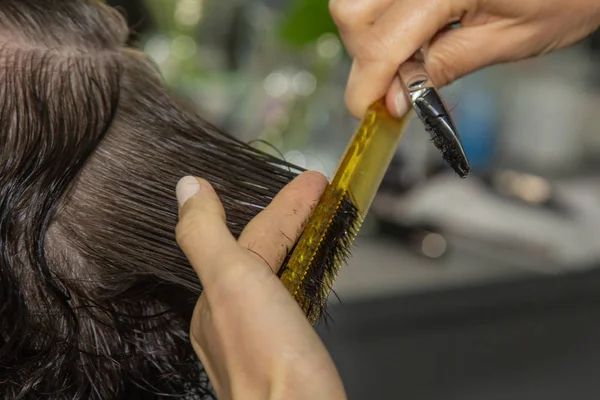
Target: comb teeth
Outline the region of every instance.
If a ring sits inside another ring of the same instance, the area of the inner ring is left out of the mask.
[[[332,290],[333,283],[341,267],[347,260],[350,255],[350,249],[357,235],[362,222],[357,208],[349,196],[344,194],[324,234],[321,239],[299,291],[296,296],[307,317],[313,324],[322,317],[327,315],[326,310],[328,297]],[[286,260],[278,275],[281,276],[285,269],[288,259]],[[293,248],[289,254],[293,253]]]

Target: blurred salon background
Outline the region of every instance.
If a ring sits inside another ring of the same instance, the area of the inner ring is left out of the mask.
[[[341,270],[330,306],[331,322],[318,327],[342,374],[350,399],[446,399],[583,400],[600,398],[600,119],[600,34],[578,45],[546,57],[489,68],[456,82],[442,91],[454,113],[474,174],[464,181],[446,169],[423,127],[414,120],[399,148],[346,267]],[[344,90],[350,64],[328,13],[327,0],[108,0],[109,4],[121,7],[133,28],[131,43],[147,52],[161,70],[168,85],[195,103],[200,113],[208,120],[243,139],[306,168],[318,170],[331,177],[358,123],[349,116],[344,104]]]

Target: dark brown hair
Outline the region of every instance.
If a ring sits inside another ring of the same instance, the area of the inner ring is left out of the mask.
[[[144,54],[124,46],[129,31],[122,17],[112,9],[94,0],[1,0],[0,5],[0,297],[0,399],[81,399],[198,398],[211,395],[209,383],[188,342],[189,318],[202,287],[177,245],[173,234],[178,212],[173,188],[186,173],[202,177],[213,183],[225,206],[231,231],[236,235],[298,172],[291,165],[258,151],[213,127],[165,90],[159,74]]]

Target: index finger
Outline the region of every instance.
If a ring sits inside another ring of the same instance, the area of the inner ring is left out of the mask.
[[[397,73],[399,66],[412,56],[417,50],[427,43],[443,28],[449,23],[463,16],[470,6],[475,0],[403,0],[397,2],[373,24],[372,28],[361,36],[357,45],[355,57],[346,92],[346,102],[351,114],[361,119],[369,106],[386,95]],[[396,109],[391,109],[391,114],[397,115]]]
[[[327,184],[327,179],[322,174],[315,172],[304,172],[283,188],[270,204],[253,219],[245,228],[238,240],[239,245],[247,249],[270,267],[276,273],[279,269],[284,259],[295,243],[305,224],[319,200]]]

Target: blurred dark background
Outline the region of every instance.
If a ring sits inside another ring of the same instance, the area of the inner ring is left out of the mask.
[[[475,174],[463,182],[445,168],[421,126],[412,124],[385,179],[347,267],[343,268],[335,287],[340,300],[331,300],[331,323],[318,327],[340,370],[351,399],[445,399],[586,400],[600,397],[600,134],[600,34],[596,34],[580,44],[543,58],[489,68],[442,89],[452,108]],[[291,162],[333,176],[338,161],[357,124],[346,112],[342,98],[350,64],[329,15],[326,0],[268,0],[251,2],[238,0],[109,0],[110,4],[121,7],[132,27],[131,44],[146,51],[162,70],[168,85],[197,105],[200,114],[246,141],[260,138],[272,144]]]

